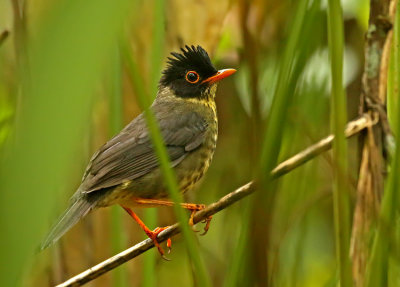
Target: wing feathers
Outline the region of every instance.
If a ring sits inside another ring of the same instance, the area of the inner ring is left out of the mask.
[[[150,172],[159,166],[158,159],[153,150],[153,146],[148,132],[146,126],[143,115],[140,115],[126,127],[117,135],[102,147],[99,152],[94,155],[88,167],[83,181],[81,187],[84,193],[94,192],[93,191],[118,185],[128,180],[133,180]],[[205,134],[207,127],[206,121],[195,112],[187,112],[178,117],[172,113],[159,120],[161,132],[171,161],[173,166],[179,164],[187,154],[200,146],[204,141]]]

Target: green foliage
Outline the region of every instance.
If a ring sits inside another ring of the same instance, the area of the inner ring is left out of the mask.
[[[19,72],[21,77],[18,82],[20,83],[21,99],[17,107],[17,123],[15,131],[15,139],[9,155],[2,163],[1,171],[0,218],[0,228],[7,236],[1,237],[1,260],[6,263],[0,272],[0,286],[15,286],[17,282],[21,283],[21,276],[44,235],[50,213],[54,207],[56,197],[53,193],[69,188],[73,189],[67,179],[72,167],[76,166],[76,157],[81,154],[80,142],[87,129],[90,107],[94,86],[99,78],[102,65],[122,30],[130,5],[130,1],[113,2],[93,0],[83,1],[58,1],[36,32],[35,39],[30,44],[29,55],[30,65]]]

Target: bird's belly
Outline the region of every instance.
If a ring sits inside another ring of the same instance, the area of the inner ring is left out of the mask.
[[[202,177],[208,169],[211,163],[214,152],[215,147],[203,147],[188,155],[175,169],[178,181],[179,189],[183,193],[193,188],[195,185]]]

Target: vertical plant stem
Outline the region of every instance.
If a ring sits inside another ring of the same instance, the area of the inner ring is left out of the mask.
[[[292,29],[290,33],[288,43],[284,53],[279,73],[277,87],[275,92],[267,127],[266,126],[267,131],[264,136],[261,158],[261,163],[260,176],[266,172],[269,173],[277,162],[282,135],[283,134],[282,125],[284,123],[287,109],[291,101],[291,93],[287,93],[289,86],[286,84],[289,83],[291,78],[291,71],[298,46],[301,31],[308,2],[307,0],[302,0],[299,4],[293,22]]]
[[[154,144],[155,150],[156,153],[160,162],[160,167],[171,199],[175,202],[174,209],[177,218],[180,223],[185,245],[190,259],[196,271],[196,278],[198,286],[211,286],[204,263],[203,263],[193,234],[188,225],[188,219],[184,210],[180,208],[179,203],[182,202],[182,195],[179,191],[178,185],[175,176],[174,172],[171,167],[169,159],[159,128],[157,121],[150,107],[150,97],[146,94],[137,65],[133,60],[127,45],[124,45],[124,55],[128,69],[137,92],[139,103],[144,111],[149,130],[151,133],[151,138]]]
[[[368,129],[361,137],[361,159],[359,175],[357,187],[357,199],[353,219],[351,245],[353,277],[355,286],[368,286],[370,262],[375,248],[370,249],[371,243],[370,236],[376,236],[371,232],[376,232],[377,218],[381,198],[384,191],[384,178],[386,166],[386,159],[384,155],[384,143],[383,138],[388,144],[389,135],[387,127],[385,100],[386,93],[385,80],[385,71],[381,70],[382,64],[385,66],[385,60],[381,58],[385,53],[385,46],[391,26],[389,12],[390,0],[379,0],[381,1],[370,0],[369,24],[365,39],[365,58],[364,71],[362,77],[362,90],[360,98],[360,103],[359,114],[367,112],[371,115],[379,113],[380,119],[380,124]],[[373,276],[380,277],[381,269],[373,270]]]
[[[249,81],[248,91],[250,100],[250,109],[251,113],[248,122],[249,129],[246,132],[246,136],[249,140],[249,153],[251,172],[252,177],[256,176],[261,144],[261,135],[260,131],[264,129],[262,127],[261,106],[259,96],[259,79],[260,75],[259,62],[260,57],[257,39],[258,37],[251,32],[248,24],[251,16],[251,1],[241,0],[238,3],[241,35],[243,40],[243,62],[242,66],[248,66],[247,72]],[[252,224],[250,219],[258,217],[260,213],[262,202],[251,199],[247,205],[250,212],[246,212],[241,216],[240,223],[242,227],[241,232],[236,250],[233,254],[228,279],[226,283],[229,286],[234,286],[240,278],[241,275],[240,268],[245,260],[254,262],[254,279],[259,285],[263,285],[267,284],[268,273],[264,269],[268,264],[266,256],[260,256],[260,254],[265,254],[267,247],[265,243],[268,239],[269,235],[265,227],[260,224]],[[252,253],[250,257],[246,255],[248,248],[247,246],[253,246],[250,250]],[[258,234],[257,238],[250,234]],[[249,234],[243,234],[245,232]]]
[[[242,216],[247,221],[242,221],[239,238],[236,246],[232,262],[229,266],[229,269],[227,273],[226,279],[224,283],[224,287],[233,287],[238,286],[239,281],[243,273],[243,263],[246,262],[246,250],[248,250],[250,222],[248,220],[250,217],[254,200],[250,198],[243,203],[244,205],[243,209]]]
[[[163,0],[153,0],[153,33],[150,57],[149,61],[150,63],[150,91],[149,96],[154,100],[157,93],[157,87],[162,61],[164,42],[164,21],[165,23],[164,14],[165,9]],[[157,255],[153,252],[147,252],[144,257],[143,266],[143,287],[151,287],[156,286],[155,259]],[[146,223],[150,226],[156,225],[157,219],[157,209],[153,208],[144,209],[144,218]]]
[[[399,101],[398,97],[399,93],[399,78],[398,76],[400,72],[400,24],[399,13],[398,9],[399,5],[398,0],[397,2],[394,23],[393,35],[391,48],[391,52],[388,75],[387,100],[388,118],[392,127],[394,131],[397,131],[397,124],[398,126],[397,117],[397,106]],[[398,134],[395,135],[398,136]]]
[[[399,171],[400,173],[400,146],[399,142],[400,126],[400,111],[398,103],[389,110],[393,112],[392,117],[395,123],[396,146],[392,164],[389,176],[383,197],[380,213],[380,220],[378,224],[378,229],[375,235],[370,260],[367,269],[367,282],[366,286],[388,286],[388,281],[389,260],[391,247],[391,239],[396,237],[394,230],[397,225],[396,218],[396,209],[399,199],[397,195],[400,184]],[[398,73],[400,64],[400,51],[398,45],[400,37],[400,17],[399,4],[397,4],[395,18],[395,25],[393,35],[392,65],[390,65],[388,86],[390,90],[387,94],[391,97],[399,97],[399,92],[397,88],[400,81],[400,74]],[[395,101],[389,101],[392,105]]]
[[[121,61],[119,48],[118,45],[115,49],[114,58],[112,62],[111,73],[111,84],[109,103],[109,132],[110,136],[113,136],[119,132],[123,125],[123,111],[122,96],[121,73]],[[122,221],[123,217],[121,215],[123,210],[118,206],[113,206],[111,210],[111,240],[113,253],[116,253],[123,249],[126,235],[123,228]],[[121,286],[127,286],[127,273],[126,266],[122,266],[113,273],[114,286],[118,287]]]
[[[349,252],[349,233],[350,229],[349,222],[349,187],[347,183],[346,176],[348,174],[347,161],[347,147],[343,131],[347,120],[346,99],[342,82],[344,38],[343,33],[343,21],[341,4],[339,0],[328,0],[328,37],[331,66],[332,80],[331,107],[331,124],[333,133],[335,137],[333,144],[333,158],[335,165],[334,171],[333,200],[334,217],[337,265],[339,270],[340,285],[343,287],[352,286]]]

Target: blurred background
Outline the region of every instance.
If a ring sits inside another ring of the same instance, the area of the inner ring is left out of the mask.
[[[219,117],[219,139],[212,165],[198,188],[186,195],[189,202],[209,204],[249,181],[261,171],[257,169],[274,95],[289,94],[284,121],[273,124],[283,132],[282,139],[270,138],[265,140],[279,145],[277,162],[284,160],[331,133],[329,111],[331,86],[328,48],[327,3],[321,0],[297,1],[247,0],[194,1],[180,0],[160,1],[50,0],[12,1],[1,0],[0,5],[0,98],[0,155],[2,161],[0,191],[2,286],[53,286],[146,238],[135,222],[118,207],[97,210],[80,222],[55,245],[42,252],[37,252],[40,241],[66,206],[69,198],[79,185],[84,170],[93,152],[142,111],[138,98],[142,89],[150,101],[154,100],[158,82],[168,54],[186,44],[200,45],[208,51],[216,68],[235,68],[239,72],[220,83],[216,98]],[[267,186],[268,200],[259,202],[255,194],[215,215],[207,236],[195,238],[212,286],[336,286],[338,280],[335,259],[335,241],[332,205],[332,155],[327,152]],[[175,236],[169,262],[162,260],[156,250],[151,250],[88,284],[94,286],[195,286],[195,270],[188,259],[181,236]],[[348,120],[357,118],[364,57],[364,35],[367,29],[369,2],[361,0],[342,0],[345,33],[343,85],[346,89]],[[172,208],[137,210],[150,228],[172,224],[176,221]],[[359,162],[357,138],[349,140],[348,151],[350,194],[355,195]],[[291,73],[286,82],[279,78],[285,69]],[[133,65],[138,73],[133,73],[129,66]]]

